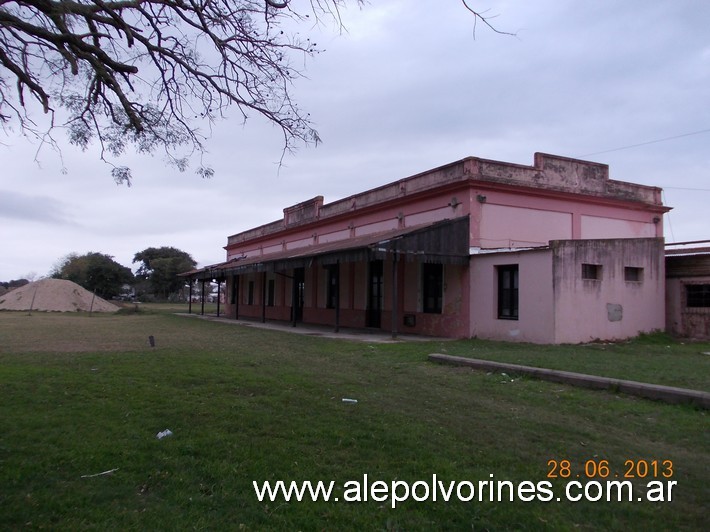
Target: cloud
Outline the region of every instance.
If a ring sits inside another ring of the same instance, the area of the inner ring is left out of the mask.
[[[38,223],[51,224],[68,225],[74,223],[72,218],[67,212],[67,208],[64,202],[46,196],[38,195],[32,195],[10,190],[0,190],[0,217],[13,221],[34,222]]]

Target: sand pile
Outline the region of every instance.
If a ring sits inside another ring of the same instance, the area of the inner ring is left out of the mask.
[[[117,306],[97,296],[75,283],[67,280],[53,279],[44,279],[23,286],[0,296],[0,310],[29,311],[29,310],[44,311],[71,312],[77,311],[112,312],[119,310]]]

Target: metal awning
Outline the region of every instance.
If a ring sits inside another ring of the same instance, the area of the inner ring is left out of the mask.
[[[382,259],[389,255],[396,254],[398,260],[465,265],[469,260],[469,216],[355,237],[327,243],[310,245],[268,254],[239,257],[229,261],[179,274],[190,279],[223,279],[229,276],[254,272],[274,272],[309,266],[315,261],[322,265],[334,264],[338,262],[353,262]]]

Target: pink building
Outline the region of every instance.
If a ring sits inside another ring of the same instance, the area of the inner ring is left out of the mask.
[[[665,327],[663,234],[662,217],[669,209],[661,204],[661,189],[609,179],[607,165],[537,153],[532,167],[469,157],[326,205],[321,196],[284,209],[283,219],[227,237],[226,262],[188,273],[191,279],[226,281],[224,315],[237,319],[276,320],[330,325],[334,327],[374,328],[393,332],[464,338],[473,337],[547,343],[575,343],[598,339],[622,339]]]

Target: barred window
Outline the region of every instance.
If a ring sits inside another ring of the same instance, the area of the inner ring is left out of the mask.
[[[692,284],[688,284],[686,287],[686,307],[697,308],[706,308],[710,307],[710,285]]]

